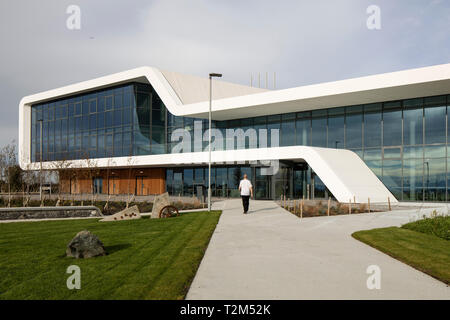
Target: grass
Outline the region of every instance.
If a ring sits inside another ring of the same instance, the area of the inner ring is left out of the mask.
[[[210,214],[203,212],[194,212],[167,219],[144,219],[114,222],[100,222],[96,219],[82,220],[29,222],[0,224],[0,299],[184,299],[220,216],[220,211],[214,211]],[[65,256],[66,246],[76,233],[86,229],[97,235],[103,243],[109,255],[87,259],[74,259]],[[81,290],[67,290],[66,281],[70,275],[65,273],[69,265],[78,265],[81,269]]]
[[[450,241],[434,235],[434,228],[429,225],[442,225],[440,218],[434,222],[427,221],[436,219],[438,218],[420,220],[413,223],[408,223],[400,228],[396,227],[383,228],[356,232],[352,234],[354,238],[363,242],[437,279],[449,285],[450,283]]]

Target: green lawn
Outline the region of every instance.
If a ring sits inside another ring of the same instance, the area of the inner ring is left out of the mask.
[[[410,229],[419,228],[417,225],[422,226],[424,222],[416,222],[416,225],[407,224],[401,228],[393,227],[376,229],[356,232],[352,234],[353,237],[393,257],[433,277],[442,281],[447,284],[450,284],[450,241],[431,234],[416,231]]]
[[[26,222],[0,224],[0,299],[183,299],[193,279],[220,216],[220,211],[215,211],[210,214],[206,212],[195,212],[168,219],[145,219],[115,222],[100,222],[96,219],[63,221]],[[97,235],[105,246],[108,255],[89,259],[77,259],[65,257],[66,246],[76,233],[86,229]],[[69,265],[78,265],[81,269],[81,290],[67,290],[66,281],[70,275],[65,272]]]

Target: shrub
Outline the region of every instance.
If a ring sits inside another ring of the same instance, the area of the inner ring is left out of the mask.
[[[402,228],[437,236],[446,240],[450,240],[450,216],[440,216],[435,213],[434,215],[432,214],[431,218],[427,218],[423,219],[403,225]]]

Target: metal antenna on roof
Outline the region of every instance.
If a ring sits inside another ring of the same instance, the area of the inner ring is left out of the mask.
[[[273,89],[276,89],[276,72],[274,72],[273,75]]]
[[[268,89],[269,87],[269,72],[266,72],[265,75],[265,88]],[[253,87],[254,83],[254,77],[253,73],[250,73],[250,87]],[[273,72],[273,89],[276,89],[276,72]],[[258,72],[258,82],[257,84],[258,88],[261,88],[261,74],[262,73]]]

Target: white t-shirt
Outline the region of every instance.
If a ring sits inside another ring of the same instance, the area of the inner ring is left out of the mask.
[[[246,179],[244,179],[240,181],[239,189],[240,187],[241,192],[240,192],[242,196],[249,196],[250,194],[250,188],[252,188],[252,184],[251,184],[250,180]]]

